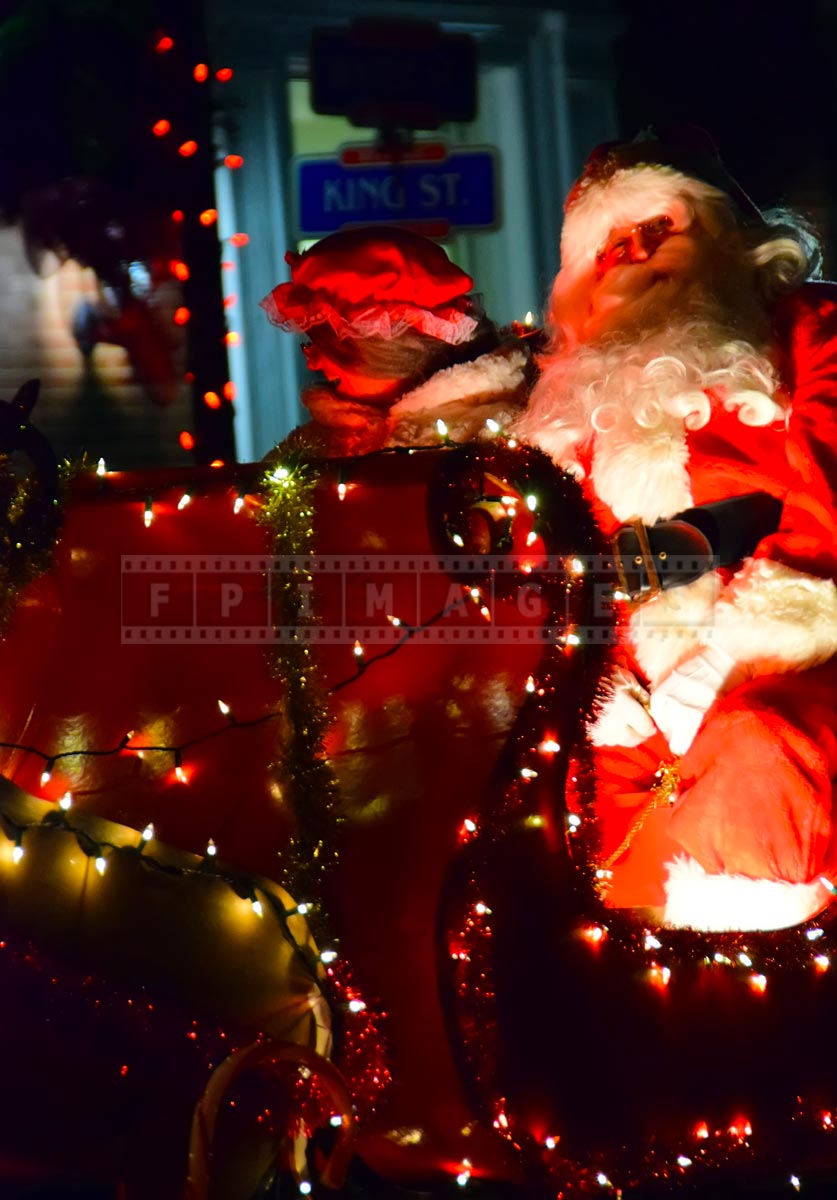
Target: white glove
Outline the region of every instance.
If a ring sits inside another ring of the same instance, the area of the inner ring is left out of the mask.
[[[640,744],[656,733],[657,729],[648,712],[649,695],[633,674],[621,668],[616,668],[606,686],[605,697],[598,709],[596,718],[587,729],[591,744],[602,746],[619,746],[632,748]]]
[[[650,701],[650,714],[666,738],[673,753],[677,755],[685,754],[691,745],[706,713],[719,695],[733,685],[740,673],[740,668],[735,659],[717,646],[711,645],[705,647],[669,674],[653,691]]]

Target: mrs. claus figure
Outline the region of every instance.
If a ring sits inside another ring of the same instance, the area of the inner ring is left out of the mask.
[[[762,214],[726,172],[711,141],[702,131],[686,130],[671,140],[653,135],[595,150],[566,202],[559,269],[547,310],[551,341],[518,432],[580,478],[623,566],[622,594],[628,593],[623,633],[589,728],[594,758],[595,804],[601,835],[598,868],[611,906],[650,910],[667,925],[711,930],[780,928],[804,921],[831,902],[837,880],[834,798],[837,743],[837,286],[811,281],[818,248],[802,224],[786,214]]]

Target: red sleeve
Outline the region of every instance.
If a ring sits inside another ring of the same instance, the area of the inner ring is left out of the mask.
[[[785,499],[780,529],[760,543],[754,557],[769,559],[806,574],[822,578],[837,578],[837,287],[829,284],[811,284],[803,288],[787,305],[780,321],[780,337],[784,331],[787,349],[786,370],[791,397],[787,429],[787,451],[790,485]]]
[[[792,395],[787,424],[787,488],[780,527],[776,533],[764,539],[724,589],[715,608],[709,636],[741,663],[749,664],[756,673],[802,670],[827,660],[837,653],[837,491],[837,288],[828,284],[805,285],[783,308],[777,330],[786,350],[784,373]]]

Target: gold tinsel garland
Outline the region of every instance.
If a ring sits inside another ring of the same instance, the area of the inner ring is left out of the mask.
[[[390,1082],[386,1043],[375,1008],[362,1000],[348,965],[333,949],[336,941],[325,910],[324,887],[326,876],[338,861],[339,796],[336,778],[323,746],[329,718],[326,695],[306,632],[318,623],[308,601],[312,577],[306,563],[314,551],[314,493],[322,475],[318,463],[296,453],[291,440],[277,447],[274,457],[278,463],[261,480],[262,506],[257,519],[271,531],[273,552],[277,559],[271,582],[272,622],[279,636],[273,666],[284,687],[283,753],[273,765],[295,821],[284,873],[287,890],[305,907],[306,918],[318,945],[329,949],[311,969],[331,1004],[339,1047],[337,1061],[348,1083],[359,1117],[374,1110],[380,1095]]]
[[[280,633],[273,668],[284,684],[285,726],[284,750],[274,766],[293,813],[295,828],[289,852],[288,883],[291,891],[302,901],[321,895],[323,878],[337,858],[336,837],[338,791],[333,769],[325,754],[324,739],[329,720],[326,700],[307,632],[318,620],[310,611],[308,596],[312,578],[304,560],[314,552],[313,498],[320,474],[312,460],[289,453],[281,445],[275,455],[280,465],[268,471],[262,481],[262,506],[258,518],[271,531],[273,552],[280,560],[271,580],[272,622]]]

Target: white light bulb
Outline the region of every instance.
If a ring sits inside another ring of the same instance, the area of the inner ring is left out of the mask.
[[[153,823],[149,822],[141,834],[142,840],[145,842],[152,840],[155,832]]]
[[[329,964],[336,960],[337,956],[337,952],[333,950],[328,949],[321,952],[320,957],[321,961],[326,964]]]
[[[217,705],[222,715],[228,716],[230,713],[230,706],[223,701],[220,698],[217,702]]]
[[[263,908],[260,901],[257,899],[252,902],[252,909],[255,914],[259,917],[263,917]]]
[[[97,464],[96,472],[99,477],[106,475],[106,468],[105,459],[102,457],[100,457]]]
[[[96,857],[95,864],[96,869],[100,875],[104,875],[107,865],[106,859],[101,855]]]
[[[184,493],[179,500],[177,506],[178,510],[182,511],[191,501],[191,495],[188,493]]]
[[[72,807],[72,794],[68,791],[60,798],[58,802],[61,809],[66,812]]]
[[[245,502],[243,495],[239,494],[236,498],[234,502],[233,507],[234,514],[238,514],[244,506]]]
[[[445,421],[441,418],[436,419],[436,429],[440,436],[446,437],[448,433],[448,428]]]
[[[354,999],[349,1002],[348,1007],[351,1012],[358,1013],[365,1010],[366,1004],[362,999]]]
[[[19,863],[24,854],[24,850],[21,844],[16,844],[12,851],[12,858],[14,863]]]
[[[303,915],[307,915],[310,910],[309,905],[303,902],[297,905],[297,910],[298,914]]]
[[[214,857],[217,853],[217,848],[212,838],[210,838],[207,844],[206,849],[206,856]]]
[[[538,501],[537,497],[533,494],[528,494],[526,497],[527,508],[532,512],[536,511],[538,505]]]
[[[342,501],[344,500],[347,493],[347,485],[342,481],[337,484],[337,490],[338,498]]]
[[[486,421],[486,425],[490,432],[497,435],[500,431],[501,427],[497,421],[492,418],[488,418]]]

